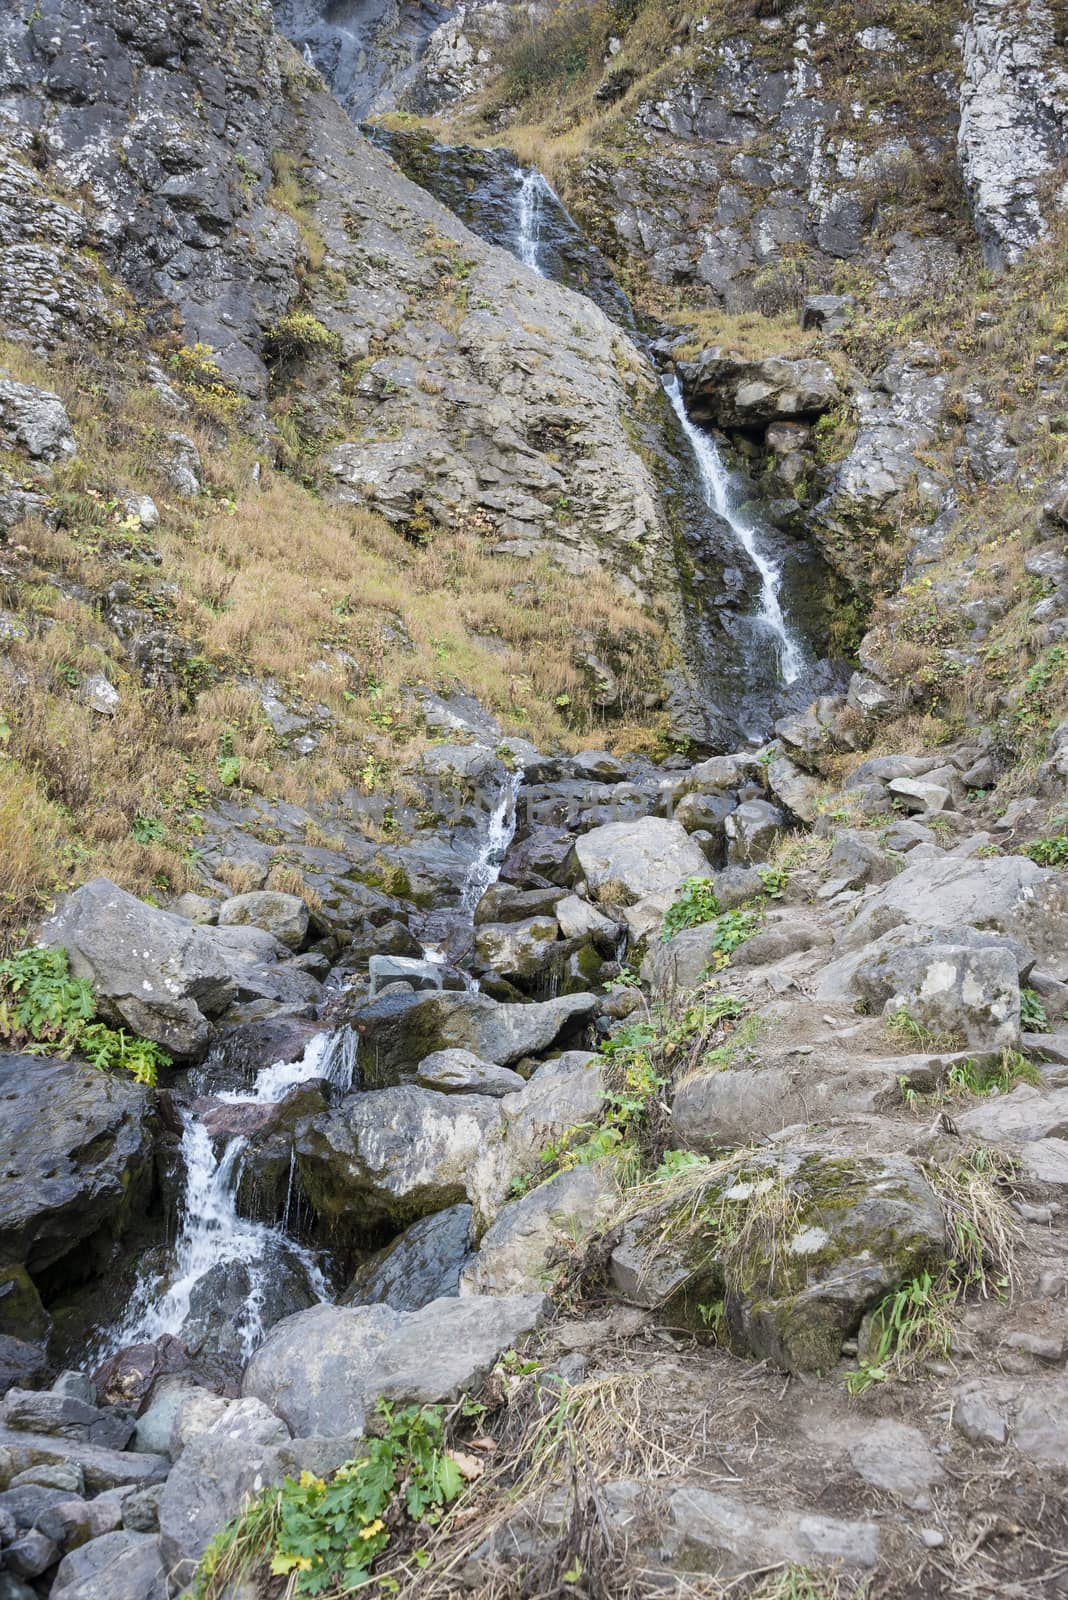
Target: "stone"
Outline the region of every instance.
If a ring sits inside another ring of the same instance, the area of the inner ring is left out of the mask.
[[[0,444],[7,449],[20,449],[33,459],[50,463],[71,458],[76,454],[76,441],[66,409],[57,393],[13,381],[5,372],[0,371]]]
[[[178,1403],[174,1410],[170,1433],[169,1452],[175,1462],[188,1445],[201,1436],[212,1431],[228,1414],[231,1403],[229,1399],[202,1388],[180,1390]]]
[[[203,467],[199,452],[193,440],[184,433],[173,431],[165,435],[166,452],[161,456],[161,467],[174,490],[184,498],[193,498],[200,494]]]
[[[414,1223],[394,1241],[362,1263],[338,1303],[349,1305],[369,1305],[383,1303],[398,1311],[415,1311],[437,1299],[455,1296],[460,1293],[460,1273],[471,1252],[473,1213],[469,1204],[450,1206]]]
[[[620,924],[607,917],[588,901],[576,895],[568,895],[558,901],[552,909],[563,939],[580,939],[591,938],[601,951],[615,950],[623,933]]]
[[[0,1261],[25,1263],[31,1272],[43,1271],[90,1240],[117,1236],[148,1199],[152,1182],[151,1098],[148,1091],[131,1080],[70,1061],[0,1054],[0,1168],[4,1175],[4,1204],[0,1222]]]
[[[499,882],[489,885],[474,910],[474,924],[521,922],[534,917],[550,917],[556,915],[556,906],[567,898],[566,891],[558,887],[521,890],[509,883]]]
[[[358,1238],[387,1225],[395,1229],[443,1208],[474,1199],[474,1172],[486,1145],[500,1135],[503,1101],[481,1094],[441,1094],[409,1084],[350,1095],[340,1103],[298,1125],[294,1140],[296,1167],[305,1196],[319,1217],[342,1235]]]
[[[951,806],[952,797],[949,790],[937,784],[920,779],[900,778],[891,781],[887,786],[890,793],[901,802],[908,811],[922,813],[940,812]]]
[[[98,1446],[57,1439],[53,1437],[0,1428],[0,1451],[6,1452],[10,1471],[15,1475],[37,1465],[71,1462],[82,1469],[87,1490],[95,1494],[125,1484],[148,1485],[162,1480],[170,1469],[170,1461],[164,1457],[129,1451],[117,1451]]]
[[[473,1391],[503,1353],[544,1322],[549,1306],[541,1294],[437,1300],[415,1312],[397,1312],[384,1305],[357,1307],[320,1305],[277,1324],[251,1360],[243,1378],[243,1394],[258,1398],[281,1416],[296,1434],[362,1434],[367,1416],[380,1397],[398,1405],[443,1403]]]
[[[501,865],[500,876],[505,884],[534,889],[569,886],[575,879],[574,858],[574,837],[569,831],[550,828],[537,828],[510,847]]]
[[[598,1003],[592,995],[574,994],[535,1004],[500,1004],[486,996],[470,993],[446,993],[439,995],[387,995],[356,1009],[349,1019],[361,1041],[361,1067],[364,1083],[374,1087],[395,1082],[407,1074],[413,1074],[425,1056],[444,1049],[467,1049],[481,1059],[504,1066],[549,1049],[564,1034],[592,1018]]]
[[[184,1376],[162,1379],[153,1392],[151,1404],[138,1416],[132,1449],[157,1454],[171,1454],[172,1433],[176,1416],[184,1401],[190,1396],[205,1393],[192,1379]]]
[[[95,1406],[97,1402],[96,1386],[91,1377],[81,1371],[65,1370],[60,1372],[51,1386],[52,1393],[71,1397],[91,1406]]]
[[[705,856],[677,821],[652,816],[605,825],[580,836],[575,842],[575,855],[592,896],[602,904],[631,905],[653,896],[673,896],[688,876],[708,876]]]
[[[802,307],[802,330],[817,329],[825,333],[834,333],[839,331],[847,324],[855,302],[851,295],[818,294],[805,297]]]
[[[134,1492],[124,1498],[121,1510],[123,1527],[130,1531],[140,1533],[153,1533],[159,1530],[159,1508],[162,1495],[162,1485],[156,1485],[144,1490]]]
[[[502,1207],[482,1238],[477,1254],[463,1274],[462,1294],[522,1294],[544,1288],[552,1252],[563,1239],[571,1247],[606,1222],[618,1200],[618,1191],[609,1166],[587,1163],[561,1172]]]
[[[973,1443],[1000,1446],[1005,1444],[1008,1434],[1006,1422],[996,1405],[988,1398],[979,1384],[969,1384],[955,1391],[952,1417],[954,1427]]]
[[[608,752],[587,750],[580,752],[570,758],[569,764],[575,777],[602,783],[614,784],[625,781],[627,775],[623,764]]]
[[[896,1421],[878,1419],[871,1422],[863,1434],[849,1444],[849,1456],[855,1471],[868,1483],[895,1496],[912,1509],[921,1511],[930,1509],[932,1503],[930,1489],[944,1479],[944,1473],[918,1429]]]
[[[196,1055],[207,1045],[210,1034],[209,1018],[219,1015],[235,996],[235,985],[228,966],[207,932],[170,913],[148,906],[104,878],[96,878],[76,889],[43,925],[40,936],[42,944],[67,948],[73,975],[92,980],[102,1015],[180,1056]]]
[[[728,842],[728,860],[734,864],[751,864],[766,861],[786,827],[786,818],[781,810],[765,801],[749,799],[729,815],[725,824]]]
[[[483,1227],[492,1219],[512,1190],[516,1181],[544,1172],[543,1153],[548,1146],[572,1135],[576,1126],[596,1126],[604,1116],[604,1058],[587,1051],[568,1051],[539,1067],[523,1089],[499,1102],[502,1120],[501,1138],[486,1144],[471,1175],[477,1223]]]
[[[555,917],[535,917],[524,921],[501,924],[480,924],[476,931],[474,951],[476,970],[487,969],[511,979],[532,979],[551,965],[554,957],[553,945],[558,940],[559,928]]]
[[[17,1576],[26,1579],[37,1578],[58,1560],[60,1552],[56,1544],[46,1535],[38,1529],[28,1529],[18,1533],[17,1537],[4,1548],[3,1557],[5,1566]]]
[[[83,676],[79,688],[79,696],[89,708],[100,715],[107,716],[115,715],[121,704],[121,696],[103,673],[96,673]]]
[[[815,1569],[833,1566],[862,1571],[875,1567],[880,1555],[879,1529],[873,1521],[853,1521],[830,1517],[780,1503],[772,1509],[751,1497],[743,1499],[688,1486],[674,1491],[669,1500],[671,1545],[677,1562],[722,1578],[789,1564]]]
[[[218,910],[218,925],[223,926],[240,926],[251,925],[269,933],[290,949],[299,951],[308,933],[309,915],[306,903],[296,895],[261,890],[236,896],[224,901]]]
[[[400,982],[407,985],[413,991],[444,990],[445,970],[441,963],[425,959],[389,954],[374,954],[368,960],[369,994],[373,999],[384,986]]]
[[[1010,950],[993,947],[970,949],[951,945],[933,946],[921,953],[914,978],[886,999],[883,1015],[890,1018],[903,1013],[930,1034],[954,1039],[958,1044],[996,1051],[1018,1049],[1020,1042],[1020,989],[1016,959]]]
[[[100,1410],[72,1396],[16,1389],[8,1390],[0,1410],[0,1425],[22,1432],[40,1433],[115,1450],[124,1450],[134,1431],[134,1421],[129,1416],[114,1410]]]
[[[842,399],[830,365],[814,358],[791,359],[774,355],[760,360],[748,360],[734,353],[712,347],[690,362],[678,363],[677,368],[690,415],[697,421],[709,421],[723,428],[752,428],[777,421],[816,418],[837,404]]]
[[[769,763],[766,770],[766,780],[768,789],[776,801],[801,822],[811,824],[818,818],[820,804],[825,788],[817,779],[805,773],[786,756],[781,754],[774,757]]]
[[[25,1484],[30,1484],[61,1490],[80,1498],[84,1496],[85,1488],[84,1474],[80,1466],[72,1462],[57,1462],[35,1466],[15,1475],[8,1487],[15,1488]]]
[[[775,1138],[784,1127],[815,1124],[834,1118],[864,1116],[900,1103],[899,1076],[914,1077],[909,1064],[926,1058],[896,1057],[884,1062],[873,1061],[842,1070],[827,1070],[803,1057],[794,1065],[733,1066],[728,1070],[690,1075],[676,1091],[672,1113],[673,1136],[681,1146],[708,1154],[725,1147],[742,1145],[754,1138]],[[934,1090],[940,1077],[923,1065],[914,1076],[917,1090]]]
[[[101,1404],[124,1405],[138,1414],[148,1405],[160,1380],[188,1372],[190,1365],[189,1352],[180,1339],[170,1335],[163,1335],[156,1341],[125,1347],[104,1361],[93,1375]]]
[[[488,1095],[498,1098],[524,1088],[525,1079],[510,1069],[487,1063],[468,1051],[455,1049],[436,1052],[426,1057],[418,1066],[415,1080],[416,1086],[446,1093],[468,1093]]]

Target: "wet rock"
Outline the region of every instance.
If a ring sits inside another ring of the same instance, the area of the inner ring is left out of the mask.
[[[567,887],[575,880],[573,857],[574,838],[570,832],[555,829],[545,828],[535,830],[510,848],[501,866],[500,876],[504,883],[530,888],[545,888],[553,885]]]
[[[4,1173],[4,1206],[0,1224],[0,1261],[25,1264],[32,1273],[50,1266],[88,1241],[118,1236],[147,1199],[152,1179],[150,1093],[133,1081],[72,1062],[0,1054],[0,1168]]]
[[[93,982],[102,1014],[181,1056],[195,1055],[207,1045],[210,1031],[208,1018],[216,1016],[233,1000],[236,990],[228,965],[207,932],[170,913],[147,906],[105,879],[97,878],[77,889],[41,928],[41,943],[68,949],[72,972]]]
[[[510,883],[498,882],[488,887],[476,906],[473,919],[476,925],[520,922],[533,918],[555,916],[557,905],[566,898],[566,890],[555,887],[522,891]]]
[[[728,841],[728,857],[733,864],[748,864],[766,861],[786,826],[786,819],[783,812],[766,801],[749,799],[728,816],[725,824]]]
[[[548,1302],[539,1294],[438,1300],[415,1312],[397,1312],[385,1306],[349,1307],[321,1305],[277,1325],[252,1359],[243,1379],[243,1392],[265,1402],[299,1434],[362,1433],[367,1415],[379,1396],[399,1405],[441,1403],[474,1390],[504,1351],[542,1323],[548,1313]]]
[[[223,902],[218,911],[218,925],[223,926],[238,926],[251,925],[272,934],[278,941],[294,951],[300,949],[307,935],[309,919],[307,905],[298,896],[262,890],[233,897]]]
[[[491,970],[506,978],[530,980],[545,970],[553,961],[553,945],[558,940],[559,927],[555,917],[534,917],[525,921],[500,924],[484,923],[477,928],[474,952],[477,972],[480,968]]]
[[[298,1128],[295,1143],[297,1169],[305,1195],[319,1217],[343,1238],[370,1234],[386,1225],[394,1229],[431,1213],[473,1198],[473,1172],[483,1148],[500,1132],[501,1102],[482,1094],[440,1094],[407,1085],[350,1095],[336,1107],[308,1120]]]
[[[398,1239],[363,1263],[338,1302],[345,1305],[385,1304],[397,1311],[415,1311],[437,1299],[454,1297],[460,1293],[460,1272],[472,1249],[472,1207],[464,1204],[448,1207],[411,1225]]]
[[[619,1196],[610,1166],[587,1163],[561,1172],[521,1197],[502,1207],[481,1241],[478,1252],[463,1274],[463,1292],[474,1294],[519,1294],[540,1290],[547,1278],[551,1254],[562,1242],[573,1247],[584,1235],[596,1230],[608,1217]]]
[[[692,362],[679,363],[678,371],[691,415],[696,421],[709,421],[720,427],[749,429],[777,421],[817,417],[839,402],[841,397],[832,369],[826,362],[808,358],[794,359],[772,356],[754,362],[716,348],[705,351]]]
[[[180,1336],[193,1355],[209,1354],[237,1364],[247,1359],[259,1330],[315,1303],[318,1298],[309,1281],[307,1270],[300,1257],[281,1242],[268,1244],[255,1276],[246,1264],[238,1260],[217,1263],[198,1280],[190,1295],[188,1313],[180,1328]]]
[[[189,1371],[191,1363],[188,1350],[181,1340],[165,1334],[158,1341],[125,1347],[102,1363],[93,1375],[100,1403],[128,1407],[138,1415],[145,1409],[156,1385],[161,1379]]]
[[[134,1424],[130,1417],[114,1410],[102,1410],[72,1396],[12,1389],[5,1396],[0,1414],[0,1425],[17,1431],[44,1434],[116,1450],[123,1450],[133,1434]]]
[[[419,1064],[415,1081],[417,1086],[445,1093],[470,1093],[488,1095],[498,1098],[523,1088],[525,1081],[517,1072],[484,1061],[467,1051],[455,1049],[437,1052],[427,1057]]]
[[[386,1085],[414,1072],[426,1056],[443,1049],[467,1049],[482,1059],[504,1066],[548,1049],[564,1034],[591,1018],[598,1004],[593,996],[577,994],[535,1004],[500,1004],[480,994],[388,995],[353,1011],[350,1020],[361,1041],[361,1071],[368,1086]]]
[[[0,1390],[19,1384],[26,1385],[42,1381],[46,1376],[48,1365],[46,1347],[0,1333]]]

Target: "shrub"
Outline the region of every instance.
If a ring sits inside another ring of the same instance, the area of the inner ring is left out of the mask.
[[[159,1066],[170,1065],[170,1057],[157,1045],[95,1020],[96,1005],[90,982],[71,976],[67,951],[61,948],[30,947],[19,951],[0,962],[0,1037],[9,1047],[21,1049],[28,1054],[79,1055],[100,1070],[125,1069],[139,1082],[151,1086],[156,1083]]]
[[[309,311],[294,310],[284,314],[265,336],[265,343],[269,354],[276,359],[290,359],[336,349],[337,337],[331,332]]]

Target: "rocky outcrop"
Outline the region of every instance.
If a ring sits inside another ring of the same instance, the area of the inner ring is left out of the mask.
[[[961,167],[986,263],[995,269],[1013,265],[1048,229],[1043,190],[1053,180],[1059,164],[1068,153],[1068,74],[1057,57],[1058,40],[1053,8],[1042,0],[973,0],[962,33],[959,145]]]
[[[821,360],[768,357],[761,360],[748,360],[729,351],[708,349],[692,362],[678,363],[678,371],[687,400],[687,409],[694,420],[710,422],[723,429],[761,429],[770,423],[815,419],[842,401],[831,367]]]

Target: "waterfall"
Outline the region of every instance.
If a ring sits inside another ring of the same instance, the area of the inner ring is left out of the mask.
[[[168,1288],[160,1296],[154,1277],[143,1276],[122,1319],[107,1337],[102,1350],[106,1354],[131,1344],[154,1341],[165,1334],[181,1335],[196,1285],[217,1266],[241,1264],[247,1270],[251,1286],[241,1326],[244,1357],[249,1358],[263,1337],[263,1311],[271,1256],[283,1248],[303,1265],[311,1289],[320,1299],[327,1298],[327,1288],[313,1253],[288,1240],[282,1228],[240,1217],[237,1210],[236,1195],[247,1137],[232,1136],[219,1151],[206,1126],[189,1110],[182,1111],[181,1152],[185,1174],[180,1226],[173,1257],[173,1274]],[[312,1037],[299,1061],[271,1064],[260,1071],[250,1092],[227,1092],[214,1097],[214,1103],[264,1106],[279,1103],[294,1086],[315,1079],[325,1079],[341,1092],[351,1087],[356,1063],[357,1036],[348,1028]]]
[[[540,172],[533,168],[525,172],[518,172],[516,253],[522,262],[541,276],[545,276],[540,263],[542,210],[546,199],[555,200],[555,196],[547,181]]]
[[[498,877],[501,865],[515,834],[517,822],[517,801],[524,774],[520,768],[503,786],[489,821],[485,837],[477,854],[468,869],[461,889],[460,908],[470,919],[483,893]]]
[[[761,590],[759,617],[777,637],[780,674],[785,685],[793,684],[799,677],[805,664],[802,647],[789,629],[779,600],[780,570],[759,548],[757,532],[748,519],[734,507],[728,474],[714,440],[694,424],[688,415],[678,377],[674,376],[664,384],[670,402],[694,454],[707,506],[726,522],[748,555],[760,576]]]

